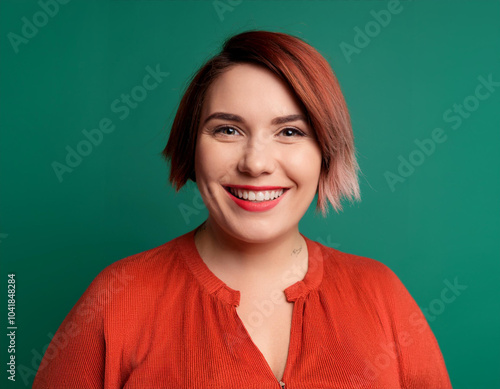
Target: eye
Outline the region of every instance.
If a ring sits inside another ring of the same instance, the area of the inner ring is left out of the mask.
[[[295,128],[284,128],[280,133],[284,134],[285,137],[304,136],[306,135],[301,131]]]
[[[213,134],[220,134],[228,136],[233,136],[239,133],[237,129],[231,126],[223,126],[216,128],[213,132]]]

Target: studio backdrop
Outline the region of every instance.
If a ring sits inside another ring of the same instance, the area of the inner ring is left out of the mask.
[[[127,256],[153,248],[197,227],[208,215],[195,184],[191,182],[178,193],[168,184],[169,166],[161,157],[180,98],[190,77],[204,61],[217,52],[226,37],[249,29],[262,29],[293,34],[311,44],[330,62],[341,84],[351,114],[359,164],[362,201],[355,204],[344,203],[344,211],[321,218],[312,205],[300,225],[301,232],[309,238],[339,250],[376,259],[388,266],[398,275],[425,314],[439,344],[454,388],[500,388],[499,218],[500,214],[500,1],[396,1],[254,1],[246,0],[194,1],[70,0],[1,0],[0,5],[1,200],[0,221],[2,339],[0,345],[0,388],[30,388],[42,356],[61,322],[97,274],[108,265]],[[15,355],[15,382],[9,368]]]

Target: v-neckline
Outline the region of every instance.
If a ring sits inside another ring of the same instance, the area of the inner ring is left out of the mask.
[[[282,377],[278,379],[274,374],[274,372],[269,362],[262,351],[257,345],[251,336],[246,326],[237,311],[237,307],[233,305],[232,309],[237,323],[244,332],[244,337],[246,340],[246,344],[251,348],[247,351],[253,352],[262,362],[266,367],[271,377],[275,378],[279,382],[284,381],[289,367],[293,362],[293,358],[297,357],[297,346],[300,339],[300,335],[302,331],[302,323],[301,321],[304,297],[293,302],[289,340],[286,359]]]
[[[308,258],[308,269],[303,279],[296,282],[283,290],[287,301],[294,303],[292,314],[289,347],[282,379],[278,381],[264,355],[254,342],[236,310],[240,303],[240,291],[231,288],[210,270],[201,257],[195,243],[195,234],[198,227],[178,238],[179,246],[184,248],[179,251],[188,267],[201,286],[211,295],[231,306],[236,323],[242,327],[246,340],[245,344],[248,352],[252,353],[266,368],[270,377],[280,385],[287,378],[292,365],[299,352],[302,329],[302,319],[305,300],[311,291],[318,289],[323,279],[324,264],[322,251],[320,245],[301,234],[307,244]]]

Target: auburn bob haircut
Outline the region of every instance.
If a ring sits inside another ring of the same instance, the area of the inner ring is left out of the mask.
[[[337,79],[325,58],[311,46],[299,38],[283,33],[264,31],[247,31],[234,36],[226,40],[220,53],[206,62],[194,76],[182,98],[173,122],[168,142],[162,153],[165,158],[171,162],[170,181],[178,192],[189,179],[195,182],[194,163],[196,142],[202,107],[207,90],[217,77],[235,65],[245,63],[258,64],[268,69],[287,83],[302,105],[311,127],[315,133],[322,152],[322,164],[317,193],[318,197],[316,211],[321,210],[324,217],[327,213],[329,201],[337,212],[342,209],[341,200],[345,198],[351,201],[360,199],[358,177],[359,167],[356,159],[353,134],[348,110]]]

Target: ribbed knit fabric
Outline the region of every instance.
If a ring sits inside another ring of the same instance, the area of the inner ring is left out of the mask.
[[[45,354],[38,371],[33,388],[67,389],[100,388],[155,388],[282,389],[260,350],[255,346],[236,311],[240,298],[240,292],[229,287],[206,267],[195,246],[194,230],[158,247],[115,262],[100,273],[82,296],[61,325]],[[294,303],[289,352],[283,379],[286,389],[380,388],[387,389],[405,388],[424,389],[451,388],[449,377],[437,342],[420,309],[396,275],[385,265],[375,260],[341,252],[324,246],[303,236],[307,244],[310,263],[305,278],[284,290],[287,301]]]

